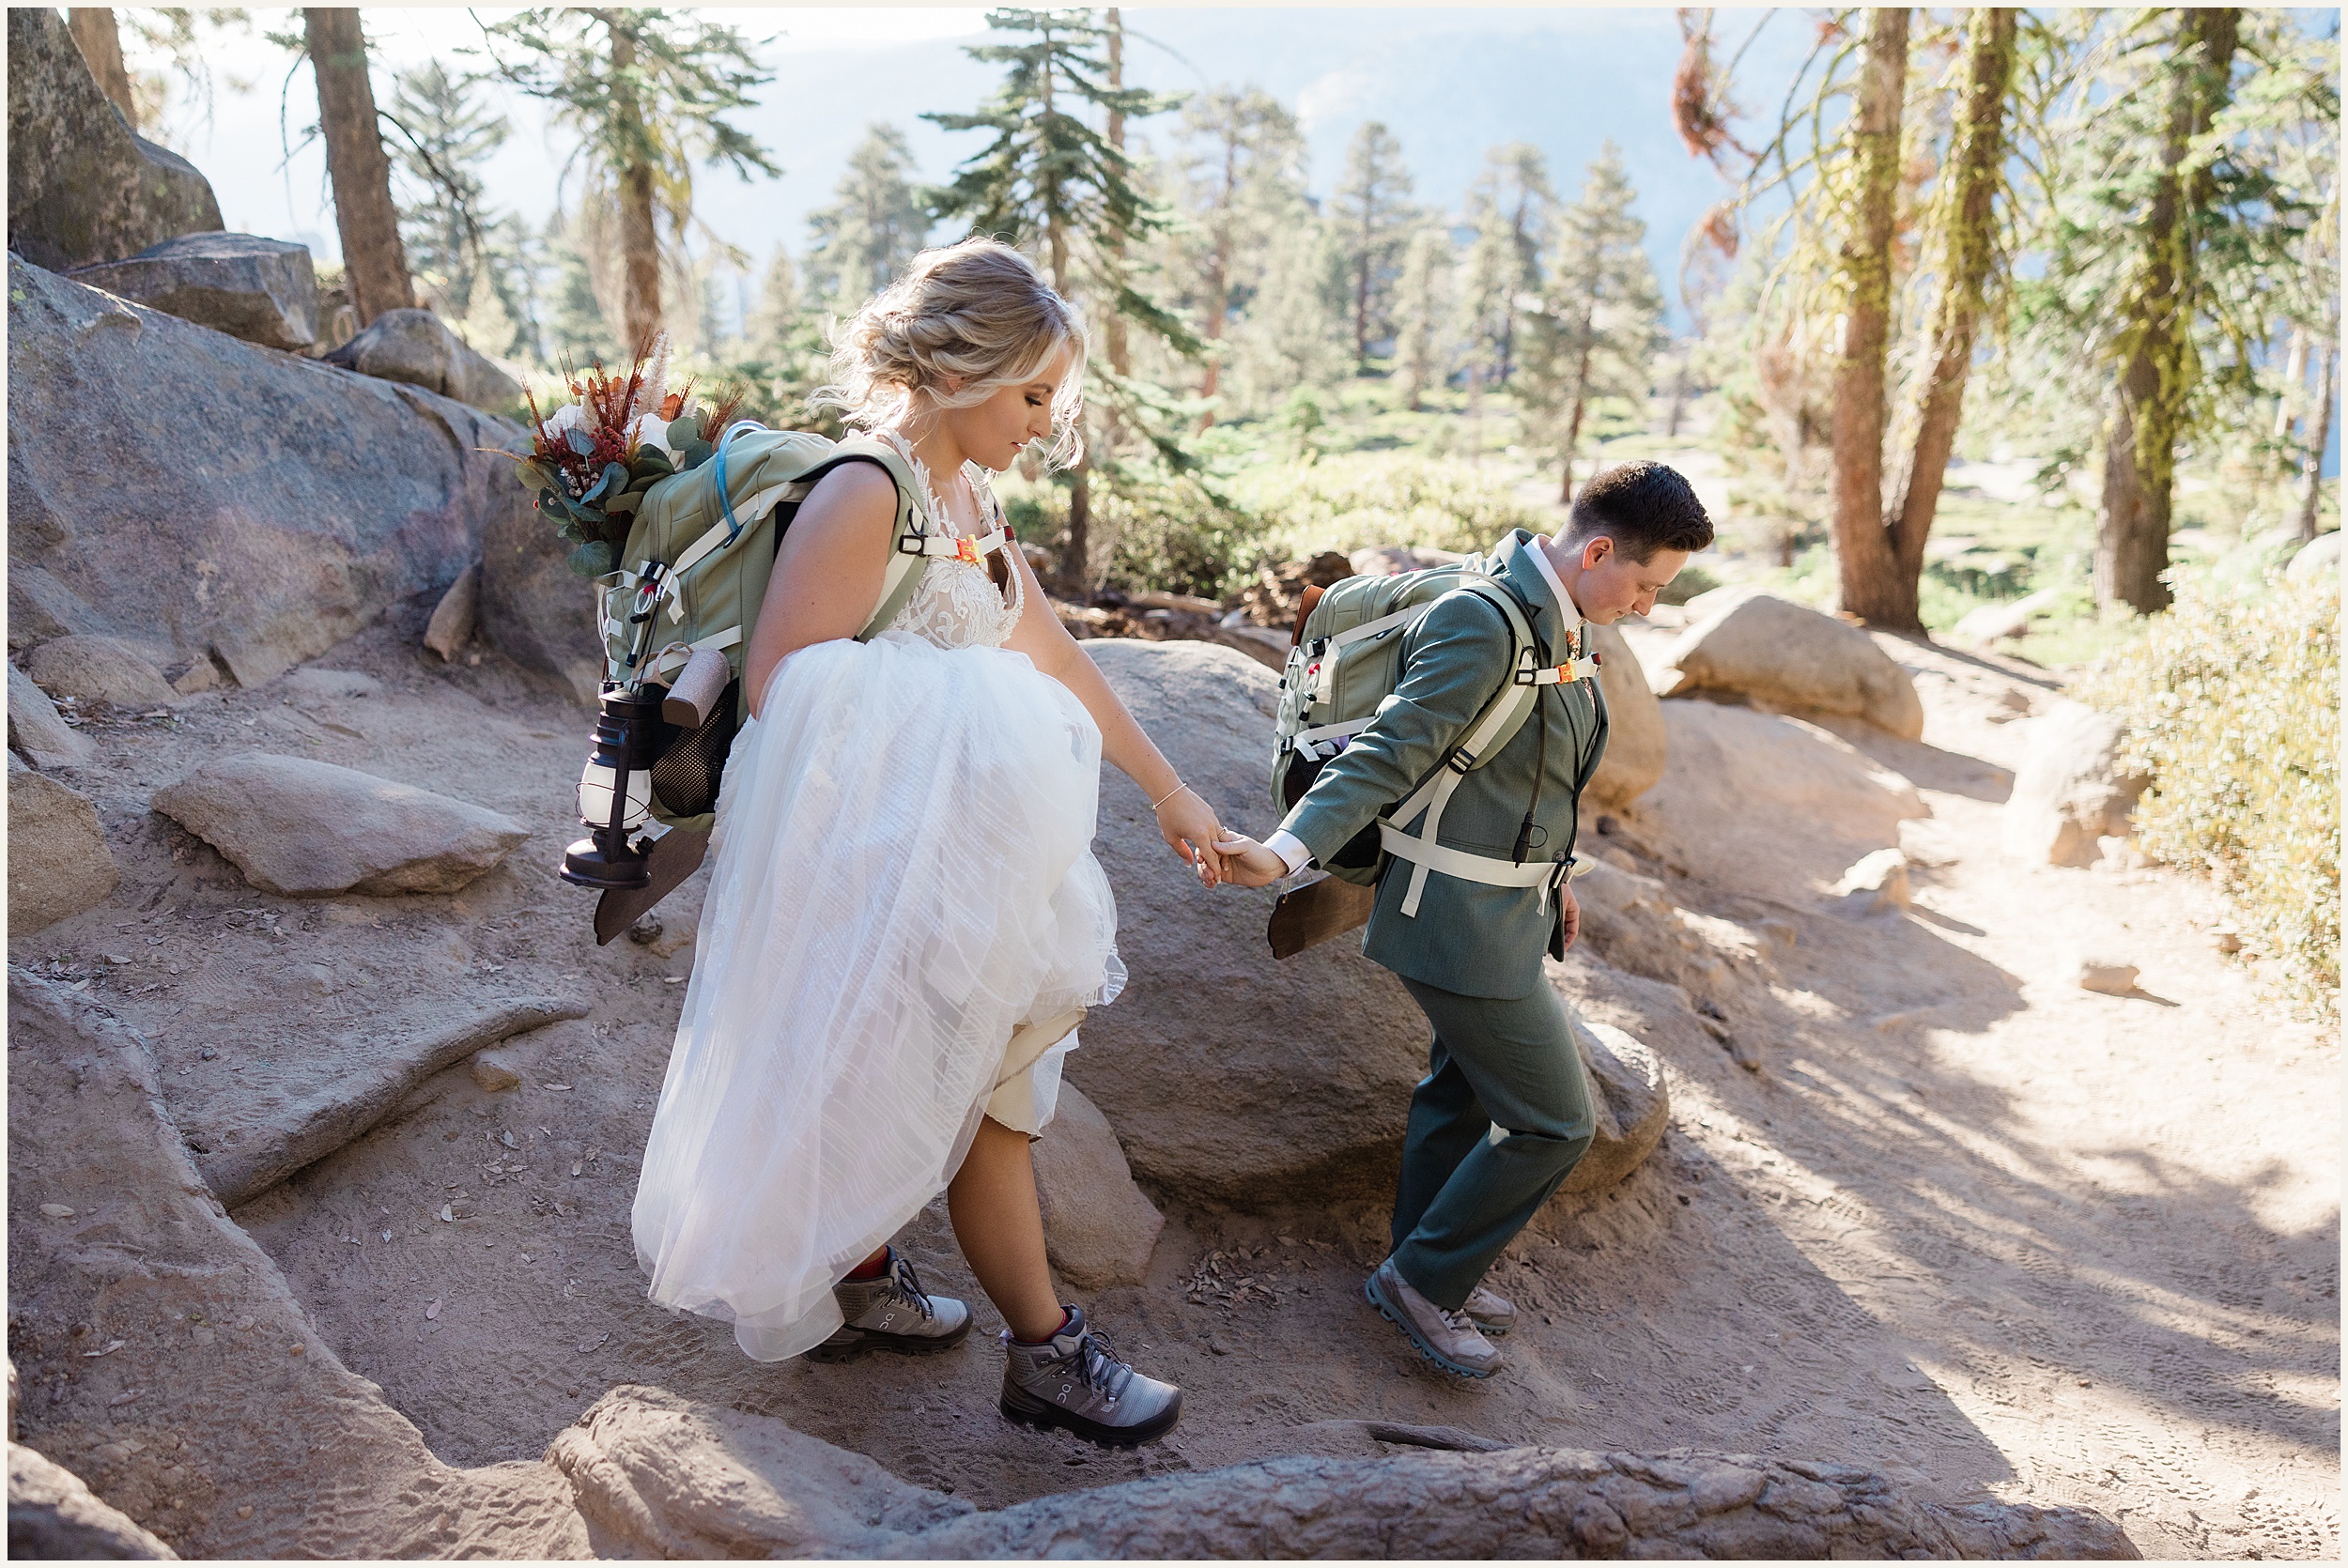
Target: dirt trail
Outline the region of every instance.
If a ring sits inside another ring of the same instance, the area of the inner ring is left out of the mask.
[[[1850,919],[1818,897],[1844,868],[1818,864],[1774,908],[1797,937],[1769,983],[1743,982],[1722,1000],[1764,1068],[1744,1072],[1684,1014],[1653,1039],[1670,1068],[1676,1128],[1638,1176],[1581,1211],[1546,1213],[1495,1272],[1525,1314],[1502,1376],[1467,1386],[1430,1373],[1354,1293],[1383,1248],[1383,1215],[1370,1208],[1171,1213],[1147,1284],[1100,1296],[1095,1316],[1144,1367],[1186,1386],[1184,1424],[1161,1447],[1120,1456],[1011,1429],[991,1409],[1000,1360],[984,1341],[931,1361],[753,1364],[720,1326],[648,1306],[628,1239],[635,1171],[692,951],[591,945],[584,899],[551,880],[585,721],[500,670],[422,663],[419,606],[317,662],[377,674],[385,689],[317,722],[268,688],[197,699],[178,723],[109,727],[100,808],[126,874],[114,904],[15,944],[16,962],[57,961],[158,1041],[167,1085],[240,1069],[239,1051],[279,1052],[321,1007],[347,1018],[459,983],[586,989],[598,1013],[528,1039],[524,1086],[490,1094],[457,1068],[432,1080],[401,1115],[234,1214],[282,1266],[330,1345],[458,1465],[530,1457],[610,1385],[633,1380],[771,1414],[981,1505],[1279,1453],[1376,1453],[1367,1421],[1453,1426],[1504,1440],[1640,1451],[1676,1447],[1851,1460],[1944,1496],[2089,1505],[2120,1520],[2147,1557],[2338,1556],[2338,1042],[2269,1013],[2208,938],[2218,907],[2200,884],[2172,874],[2024,869],[1998,852],[1998,807],[2021,744],[2005,692],[2047,695],[2027,669],[1887,641],[1919,674],[1929,715],[1925,743],[1858,742],[1917,786],[1934,814],[1904,835],[1920,869],[1914,912]],[[218,858],[145,812],[145,793],[211,754],[258,744],[385,772],[517,814],[540,835],[461,897],[305,903],[256,896]],[[1628,822],[1683,908],[1755,922],[1752,896],[1722,882],[1739,844],[1683,842],[1651,811]],[[2142,992],[2115,999],[2071,987],[2062,959],[2082,939],[2140,965]],[[934,1285],[979,1300],[935,1207],[906,1238]],[[1575,962],[1564,983],[1657,997],[1661,991]],[[133,969],[95,962],[138,941]],[[668,905],[675,935],[699,888]]]

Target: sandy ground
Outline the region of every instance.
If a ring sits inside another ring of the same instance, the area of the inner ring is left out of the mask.
[[[384,690],[329,712],[271,688],[196,699],[177,718],[101,726],[100,808],[126,878],[111,905],[14,944],[15,961],[56,964],[159,1038],[167,1092],[297,1045],[305,1019],[411,1008],[467,987],[587,991],[597,1014],[523,1039],[524,1086],[487,1093],[460,1068],[439,1075],[392,1121],[234,1213],[283,1267],[329,1344],[459,1466],[531,1456],[610,1386],[638,1380],[775,1416],[982,1505],[1280,1453],[1380,1453],[1363,1421],[1455,1425],[1498,1439],[1614,1449],[1694,1448],[1844,1460],[1882,1468],[1939,1496],[2088,1505],[2119,1519],[2147,1557],[2336,1557],[2339,1553],[2339,1065],[2337,1040],[2273,1014],[2209,937],[2223,911],[2199,883],[2167,872],[2024,869],[1997,850],[1998,808],[2021,742],[2001,693],[2047,694],[2030,669],[1887,642],[1924,676],[1926,743],[1861,743],[1918,787],[1933,813],[1905,834],[1920,868],[1913,913],[1855,919],[1824,911],[1831,865],[1773,904],[1799,941],[1725,1002],[1763,1065],[1752,1074],[1708,1045],[1668,1056],[1676,1125],[1638,1176],[1583,1209],[1545,1213],[1494,1273],[1525,1314],[1501,1376],[1469,1385],[1431,1373],[1355,1293],[1384,1247],[1383,1213],[1296,1201],[1264,1215],[1173,1210],[1146,1284],[1098,1297],[1095,1318],[1140,1365],[1186,1388],[1185,1422],[1164,1444],[1120,1455],[1012,1428],[995,1413],[996,1317],[979,1300],[980,1335],[950,1356],[835,1366],[747,1361],[724,1327],[649,1306],[629,1244],[628,1207],[691,951],[592,945],[586,897],[553,881],[587,723],[488,660],[447,669],[416,650],[421,604],[316,662],[377,674]],[[511,812],[539,835],[458,897],[307,903],[255,894],[224,861],[144,808],[147,794],[209,754],[256,745],[383,772]],[[1686,844],[1652,814],[1631,820],[1681,906],[1736,921],[1757,918],[1734,843]],[[2143,970],[2137,995],[2097,996],[2070,985],[2063,961],[2080,941],[2120,951]],[[936,1206],[904,1238],[934,1287],[978,1299]],[[698,882],[666,906],[672,939],[689,930]]]

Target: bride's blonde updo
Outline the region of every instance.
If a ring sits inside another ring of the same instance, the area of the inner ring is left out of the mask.
[[[905,274],[865,303],[836,333],[830,365],[833,382],[816,391],[812,403],[840,409],[844,423],[868,430],[900,423],[911,410],[917,392],[927,406],[949,408],[976,406],[1001,389],[1031,380],[1064,346],[1072,352],[1071,364],[1053,399],[1054,442],[1045,462],[1064,469],[1081,457],[1081,385],[1088,346],[1082,323],[1073,307],[1048,285],[1034,264],[1011,246],[991,238],[976,238],[918,254]],[[946,390],[949,377],[961,381],[959,392]]]

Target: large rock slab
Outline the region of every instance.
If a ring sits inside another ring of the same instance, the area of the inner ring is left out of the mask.
[[[1123,1151],[1108,1120],[1074,1084],[1062,1082],[1055,1117],[1033,1146],[1033,1161],[1049,1260],[1063,1282],[1087,1290],[1138,1284],[1143,1279],[1165,1219],[1134,1182]]]
[[[295,897],[459,891],[529,837],[529,830],[502,814],[423,789],[316,761],[257,753],[210,761],[155,795],[153,806],[210,843],[262,890]]]
[[[239,1206],[354,1141],[400,1110],[425,1080],[485,1049],[559,1021],[587,1016],[584,999],[562,996],[480,998],[461,989],[370,1012],[362,1022],[329,1027],[322,1019],[306,1020],[299,1039],[278,1039],[255,1031],[206,1035],[210,1049],[237,1070],[209,1071],[173,1084],[172,1115],[208,1186],[225,1205]],[[293,984],[300,987],[313,977],[296,970]]]
[[[2062,700],[2027,723],[2027,751],[2000,816],[2005,850],[2031,865],[2087,866],[2100,858],[2100,838],[2126,836],[2132,831],[2130,816],[2149,780],[2123,770],[2117,757],[2125,730],[2121,719],[2075,701]]]
[[[522,402],[522,388],[514,378],[467,345],[432,312],[413,307],[384,312],[351,340],[323,356],[325,361],[366,375],[416,385],[480,408],[505,409]]]
[[[857,1556],[854,1547],[914,1534],[975,1511],[968,1502],[899,1480],[873,1460],[799,1433],[775,1419],[691,1401],[657,1388],[624,1385],[600,1398],[549,1446],[546,1459],[567,1478],[597,1556],[684,1560]]]
[[[19,572],[41,572],[42,610],[66,632],[113,636],[169,674],[208,658],[240,684],[257,684],[348,638],[405,599],[445,589],[477,554],[489,521],[531,506],[502,451],[521,448],[520,429],[425,391],[269,351],[68,281],[10,257],[8,278],[8,553],[13,613]],[[105,484],[89,483],[92,431],[105,432]]]
[[[1120,947],[1132,977],[1119,1001],[1090,1015],[1064,1071],[1108,1116],[1135,1175],[1154,1191],[1246,1207],[1343,1195],[1390,1197],[1413,1086],[1426,1070],[1428,1023],[1392,973],[1360,957],[1356,938],[1332,939],[1284,962],[1272,959],[1263,932],[1273,900],[1269,892],[1203,891],[1165,846],[1147,801],[1123,776],[1105,771],[1096,849],[1119,899]],[[1096,639],[1084,645],[1122,701],[1225,822],[1263,835],[1274,824],[1265,782],[1265,744],[1277,698],[1277,679],[1242,654],[1206,643]],[[1616,1118],[1645,1127],[1651,1109],[1643,1101]]]
[[[1587,803],[1604,808],[1626,807],[1661,779],[1667,764],[1667,736],[1659,701],[1635,653],[1617,627],[1591,625],[1591,645],[1600,658],[1599,682],[1609,718],[1607,747],[1583,796]]]
[[[45,691],[84,702],[103,703],[127,710],[176,704],[180,696],[147,659],[134,649],[112,638],[73,635],[42,643],[31,652],[26,663],[34,683]]]
[[[129,256],[173,236],[224,228],[218,203],[203,176],[180,157],[135,135],[103,96],[57,11],[48,8],[10,8],[8,25],[8,241],[10,252],[50,270]],[[11,401],[23,394],[11,376]]]
[[[2293,555],[2285,573],[2287,579],[2294,582],[2313,581],[2328,576],[2337,579],[2340,570],[2342,534],[2335,530],[2320,536],[2300,548]]]
[[[549,522],[531,509],[516,509],[493,520],[484,536],[476,609],[477,630],[486,640],[528,673],[579,703],[593,705],[598,700],[605,666],[603,648],[595,628],[593,586],[567,568],[567,555],[574,546],[563,540]]]
[[[1558,1189],[1561,1195],[1575,1196],[1602,1191],[1628,1177],[1660,1143],[1670,1122],[1669,1092],[1661,1063],[1655,1053],[1619,1027],[1579,1018],[1576,1038],[1592,1087],[1598,1129],[1592,1145]]]
[[[1662,704],[1671,750],[1666,777],[1639,803],[1642,818],[1668,833],[1684,855],[1703,857],[1705,878],[1723,890],[1783,901],[1826,891],[1865,853],[1899,843],[1899,822],[1930,814],[1912,784],[1877,764],[1844,739],[1802,719],[1704,701],[1674,701]],[[1733,857],[1709,848],[1730,842],[1738,847]],[[1769,824],[1766,835],[1752,831],[1755,822]]]
[[[346,1370],[308,1319],[274,1262],[228,1219],[204,1185],[162,1105],[152,1058],[134,1034],[60,988],[11,967],[8,1005],[10,1349],[23,1379],[20,1438],[85,1481],[96,1495],[188,1558],[572,1558],[586,1554],[585,1532],[558,1473],[536,1462],[458,1470],[442,1464],[374,1384]]]
[[[12,1441],[8,1445],[8,1553],[10,1560],[177,1560],[178,1554],[126,1515],[95,1497],[77,1476],[35,1451]]]
[[[49,696],[22,669],[13,665],[8,666],[8,745],[40,769],[86,765],[96,755],[95,746],[88,738],[65,723]]]
[[[90,799],[39,773],[23,772],[8,776],[8,913],[9,936],[16,939],[103,903],[119,881],[119,874]]]
[[[317,285],[309,249],[303,245],[239,233],[199,233],[174,237],[127,258],[78,267],[65,274],[73,281],[269,348],[291,351],[310,347],[318,336]]]
[[[1708,692],[1736,697],[1771,710],[1854,715],[1904,739],[1919,739],[1923,730],[1923,706],[1910,677],[1861,629],[1778,596],[1734,587],[1701,595],[1687,607],[1693,618],[1652,673],[1659,696],[1684,697]]]
[[[993,1512],[897,1480],[867,1460],[805,1436],[772,1418],[701,1405],[655,1388],[616,1388],[556,1440],[548,1457],[568,1476],[600,1556],[637,1558],[1125,1559],[1872,1558],[1930,1557],[2127,1559],[2137,1555],[2114,1524],[2090,1512],[1984,1502],[1955,1507],[1906,1495],[1881,1475],[1851,1466],[1676,1451],[1656,1455],[1529,1447],[1480,1453],[1415,1453],[1381,1459],[1288,1457],[1044,1497]]]

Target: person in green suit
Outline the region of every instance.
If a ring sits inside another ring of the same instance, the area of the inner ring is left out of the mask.
[[[1712,543],[1712,526],[1685,477],[1663,464],[1634,461],[1596,475],[1574,503],[1566,527],[1550,538],[1517,530],[1498,546],[1495,577],[1527,610],[1540,666],[1557,670],[1528,719],[1491,760],[1462,776],[1437,823],[1435,856],[1391,834],[1384,842],[1426,863],[1390,857],[1381,877],[1362,951],[1396,973],[1433,1025],[1429,1072],[1413,1092],[1392,1223],[1393,1251],[1366,1282],[1365,1297],[1438,1366],[1468,1376],[1490,1376],[1501,1360],[1488,1338],[1510,1328],[1515,1309],[1480,1283],[1491,1263],[1571,1170],[1596,1131],[1590,1094],[1566,1006],[1543,977],[1543,953],[1561,958],[1577,934],[1580,915],[1568,884],[1580,799],[1603,753],[1608,719],[1587,645],[1588,626],[1647,611],[1691,555]],[[1234,833],[1218,841],[1229,881],[1259,886],[1332,857],[1429,780],[1514,669],[1514,638],[1500,609],[1469,590],[1439,598],[1405,634],[1399,680],[1370,723],[1329,761],[1274,834],[1261,843]],[[1522,885],[1526,860],[1554,868],[1540,885]]]

